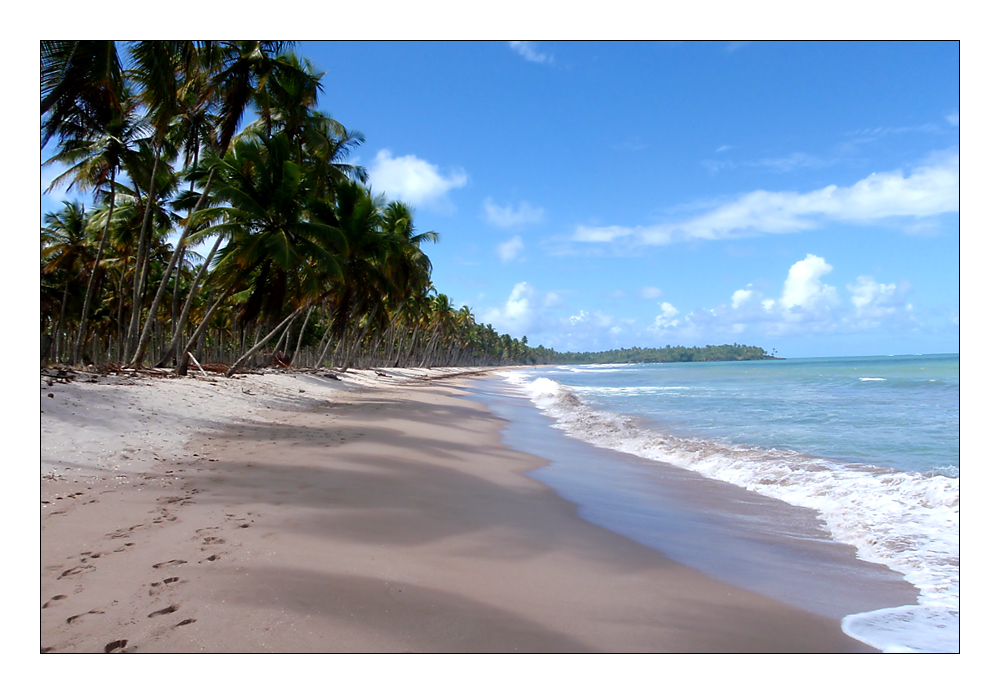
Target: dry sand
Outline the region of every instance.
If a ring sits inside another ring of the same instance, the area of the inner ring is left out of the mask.
[[[459,397],[461,380],[420,382],[421,371],[385,370],[389,377],[353,372],[338,383],[315,375],[253,375],[237,379],[101,379],[97,382],[42,383],[41,649],[56,652],[591,652],[823,652],[871,650],[841,633],[838,624],[706,577],[632,541],[579,519],[574,506],[523,473],[546,462],[503,447],[498,434],[503,423],[478,403]]]

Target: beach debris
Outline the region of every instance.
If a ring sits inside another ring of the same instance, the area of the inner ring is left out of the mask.
[[[51,386],[53,382],[68,383],[72,381],[76,378],[76,373],[70,369],[55,367],[57,368],[41,369],[41,376],[45,377],[47,385]]]
[[[188,357],[192,360],[203,376],[208,376],[205,370],[191,352],[188,352]]]

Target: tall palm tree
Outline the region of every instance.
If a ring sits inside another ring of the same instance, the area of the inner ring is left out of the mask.
[[[209,92],[218,107],[218,136],[215,141],[217,148],[216,153],[221,157],[226,155],[246,108],[256,100],[258,108],[266,117],[269,112],[266,99],[260,97],[266,89],[267,80],[273,73],[281,72],[282,66],[275,56],[286,46],[284,42],[237,41],[233,42],[205,42],[200,49],[201,57],[200,66],[204,69]],[[190,309],[201,278],[200,272],[193,282],[170,343],[159,363],[163,363],[179,350]],[[192,230],[192,220],[205,203],[211,189],[215,171],[210,165],[201,196],[188,217],[177,245],[178,249],[185,245]],[[147,324],[132,362],[139,363],[142,358],[149,329]],[[206,269],[215,254],[220,238],[205,264]],[[162,296],[165,285],[158,290],[157,297]],[[181,357],[186,363],[187,355],[182,353]],[[154,297],[154,307],[159,301]]]
[[[143,105],[152,130],[151,154],[152,164],[147,190],[147,202],[140,231],[133,305],[126,343],[127,354],[134,347],[139,337],[138,333],[142,304],[140,300],[145,286],[148,262],[150,225],[157,188],[156,183],[158,171],[162,163],[164,142],[174,118],[179,111],[179,87],[182,74],[182,60],[189,57],[193,49],[189,42],[165,41],[137,41],[132,44],[129,51],[131,65],[127,72],[128,76],[137,86],[139,98]]]
[[[57,153],[42,165],[59,164],[69,165],[69,169],[54,179],[48,190],[65,185],[70,190],[77,188],[94,190],[95,199],[100,197],[103,187],[107,186],[110,207],[113,214],[115,182],[119,172],[139,169],[138,142],[146,136],[146,125],[139,116],[136,102],[123,86],[123,92],[114,98],[99,99],[72,113],[72,117],[61,124],[57,130],[60,140]],[[109,213],[102,233],[82,310],[82,315],[73,349],[73,363],[78,363],[80,346],[85,336],[94,289],[95,274],[103,253],[112,214]]]

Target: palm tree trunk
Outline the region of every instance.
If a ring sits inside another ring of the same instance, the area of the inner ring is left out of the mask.
[[[148,257],[151,245],[149,241],[150,226],[155,188],[156,173],[160,162],[160,147],[157,146],[149,185],[140,234],[136,260],[135,277],[133,297],[133,305],[126,344],[129,352],[135,343],[141,315],[141,299],[145,284],[148,265]]]
[[[335,321],[331,320],[331,323],[324,335],[321,341],[321,347],[318,358],[316,360],[313,368],[319,369],[322,363],[325,358],[328,351],[333,342],[333,333],[335,325]]]
[[[198,340],[207,328],[212,317],[217,309],[228,298],[229,293],[223,292],[219,298],[209,307],[200,323],[186,345],[183,353],[179,356],[175,370],[175,374],[182,376],[187,375],[187,368],[189,361],[189,351],[193,349]]]
[[[342,373],[347,371],[350,367],[358,348],[368,331],[370,323],[366,322],[366,324],[354,342],[345,358],[343,366],[338,370]]]
[[[223,237],[218,236],[212,249],[193,280],[179,318],[177,320],[171,342],[158,362],[158,366],[163,366],[169,358],[174,355],[183,338],[183,333],[198,287],[222,241]]]
[[[311,305],[306,315],[299,333],[295,351],[289,363],[290,367],[294,366],[299,354],[304,334],[310,317],[315,307]]]
[[[259,347],[267,342],[288,324],[296,318],[303,309],[301,306],[291,314],[274,329],[263,338],[258,341],[237,360],[225,373],[226,377],[231,377],[235,371],[245,363],[254,353]]]
[[[179,286],[181,274],[179,270],[174,276],[174,283],[171,306],[171,331],[173,331],[176,327],[178,319],[178,310]]]
[[[77,335],[74,342],[72,358],[72,363],[76,366],[79,362],[79,356],[81,344],[86,334],[87,322],[100,262],[104,249],[114,209],[115,197],[114,183],[115,179],[115,171],[112,167],[110,178],[110,198],[108,215],[98,248],[93,268],[88,282],[88,286],[84,301],[81,320]]]
[[[200,210],[201,206],[205,200],[210,189],[215,172],[214,168],[209,174],[205,188],[196,207],[189,216],[183,232],[177,243],[150,308],[136,351],[131,361],[134,366],[138,366],[141,362],[152,324],[155,318],[156,311],[162,299],[172,271],[178,264],[179,258],[184,249],[186,241],[191,229],[191,220],[195,213]]]
[[[62,363],[61,352],[63,344],[62,331],[69,288],[71,278],[71,274],[68,270],[58,319],[55,331],[54,354],[56,363]]]

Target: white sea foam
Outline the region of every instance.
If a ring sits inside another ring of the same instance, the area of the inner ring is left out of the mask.
[[[863,377],[858,379],[861,381],[883,381],[887,380],[885,378],[875,377]]]
[[[570,435],[596,445],[693,470],[709,478],[729,482],[749,490],[817,511],[836,540],[856,547],[859,558],[887,566],[902,573],[921,592],[917,604],[846,616],[841,625],[846,634],[884,651],[958,651],[959,548],[958,544],[959,480],[951,476],[893,471],[870,466],[842,464],[789,451],[757,448],[661,434],[638,426],[632,418],[593,409],[577,395],[586,396],[587,388],[568,388],[548,378],[534,378],[523,372],[512,371],[504,376]]]

